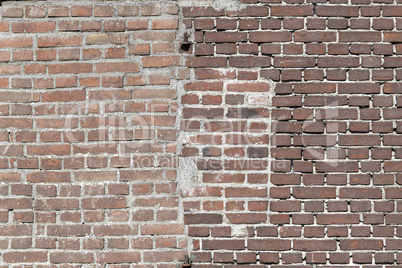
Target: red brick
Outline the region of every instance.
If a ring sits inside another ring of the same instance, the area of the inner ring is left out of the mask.
[[[275,263],[279,263],[279,254],[277,253],[273,253],[261,252],[260,255],[260,262],[263,263],[268,263],[270,264]]]
[[[160,251],[161,252],[156,251],[157,252],[146,252],[144,258],[145,261],[150,262],[155,262],[159,261],[164,262],[173,262],[176,260],[184,260],[185,251],[170,251],[172,252]]]
[[[70,21],[66,20],[61,20],[63,21],[59,21],[58,24],[59,31],[79,31],[79,21],[77,20]]]
[[[331,83],[296,83],[294,86],[294,92],[297,93],[308,93],[312,94],[325,93],[334,93],[336,90],[336,85]]]
[[[216,28],[220,30],[235,30],[237,25],[236,20],[232,19],[217,19],[216,22]],[[208,29],[202,27],[202,24],[207,24],[209,29],[214,29],[214,21],[209,19],[199,19],[194,22],[198,21],[198,28],[201,29]],[[195,26],[197,30],[196,23],[195,25]]]
[[[340,246],[341,250],[380,250],[383,248],[383,244],[382,240],[368,239],[346,239],[340,241]]]
[[[222,223],[222,215],[216,214],[203,214],[199,213],[197,214],[185,214],[184,217],[184,222],[186,225],[197,224],[218,224]]]
[[[274,60],[274,65],[275,67],[286,68],[291,68],[310,67],[314,67],[315,65],[315,59],[311,57],[275,57]]]
[[[293,247],[295,250],[310,251],[328,251],[335,250],[336,248],[336,241],[334,240],[315,240],[312,239],[308,240],[295,240],[294,243]]]
[[[296,31],[294,34],[294,41],[299,42],[332,42],[336,41],[336,34],[335,32],[331,32],[311,31]]]
[[[88,17],[92,16],[92,7],[90,6],[73,6],[70,8],[71,16],[74,17]]]
[[[291,249],[290,240],[280,239],[282,240],[276,239],[251,239],[249,240],[248,241],[248,248],[251,250],[264,250],[264,251],[268,250],[270,251],[287,250]]]
[[[186,62],[186,66],[188,67],[195,68],[209,67],[213,68],[220,67],[226,67],[227,59],[228,58],[222,57],[206,57],[198,58],[192,57],[194,58],[188,58]]]
[[[31,119],[19,118],[1,118],[0,121],[0,127],[3,128],[11,127],[20,128],[31,128],[33,123]]]
[[[125,197],[109,197],[105,198],[86,198],[82,200],[82,207],[86,209],[98,209],[105,208],[103,209],[110,208],[116,208],[114,209],[122,208],[126,208],[127,205],[127,201]]]
[[[328,28],[333,29],[347,29],[348,27],[348,20],[344,19],[328,19]]]
[[[138,234],[138,230],[137,226],[123,225],[118,225],[114,224],[116,225],[99,225],[95,227],[94,228],[94,232],[95,236],[107,236],[105,235],[114,236],[127,236],[134,235]]]
[[[396,32],[384,32],[384,40],[385,42],[398,43],[402,42],[402,33]]]
[[[2,14],[4,17],[19,18],[23,17],[23,14],[24,12],[22,7],[14,6],[7,6],[3,8],[3,14]]]
[[[402,169],[402,161],[385,161],[384,164],[384,168],[386,172],[400,172]]]
[[[377,42],[381,40],[381,36],[379,32],[358,32],[354,31],[352,32],[339,32],[339,41],[342,42]]]
[[[178,14],[179,10],[180,10],[179,5],[175,4],[166,4],[165,6],[164,4],[163,12],[167,14],[174,15]]]
[[[94,255],[91,253],[85,253],[65,252],[55,252],[50,254],[50,262],[53,263],[66,263],[70,262],[79,263],[93,263],[94,259]]]
[[[267,196],[267,192],[265,188],[249,188],[241,187],[238,187],[234,188],[226,188],[225,193],[226,195],[224,196],[229,197],[265,197]]]
[[[270,202],[270,209],[271,211],[284,212],[297,212],[301,210],[301,202],[299,201],[272,201],[274,202]]]
[[[356,162],[337,162],[331,161],[333,162],[328,161],[326,162],[319,162],[316,164],[316,168],[318,172],[332,172],[347,171],[351,172],[359,170],[358,169],[358,163]]]
[[[11,87],[14,88],[20,89],[23,88],[32,88],[32,83],[31,79],[19,78],[13,78],[11,81]]]
[[[117,180],[116,176],[117,174],[116,173],[112,171],[108,172],[88,171],[83,171],[79,172],[76,172],[75,175],[75,179],[77,182],[80,181],[113,181]]]
[[[2,51],[1,53],[0,51],[0,61],[2,62],[6,62],[10,61],[10,52],[6,51]]]
[[[249,41],[252,42],[258,43],[267,42],[286,42],[291,41],[292,37],[292,36],[291,32],[283,31],[283,32],[263,31],[253,31],[249,33]]]
[[[102,27],[102,22],[100,21],[91,20],[89,21],[81,21],[81,31],[100,31]],[[90,42],[105,42],[104,39],[110,40],[110,42],[113,42],[109,36],[118,37],[114,34],[92,34],[87,37],[87,43]],[[123,39],[125,39],[123,35],[123,38],[115,38],[114,42],[121,43]]]
[[[48,69],[50,74],[70,73],[76,74],[85,73],[91,73],[93,69],[92,64],[86,63],[68,63],[64,64],[55,64],[49,65]]]
[[[49,47],[68,46],[78,46],[82,45],[82,37],[78,35],[74,35],[76,36],[63,37],[55,36],[49,36],[39,37],[38,40],[38,47]]]
[[[233,43],[219,43],[215,45],[216,47],[216,53],[219,54],[236,54],[237,52],[237,45]],[[212,45],[211,43],[210,45]]]
[[[399,6],[395,6],[390,5],[382,7],[383,16],[387,17],[391,17],[398,16],[398,13],[399,15],[401,11],[401,7]]]
[[[272,6],[271,9],[271,15],[274,16],[306,16],[313,15],[313,7],[309,5],[305,6],[302,5],[298,6]]]
[[[382,197],[382,193],[381,189],[360,188],[359,188],[341,188],[340,191],[340,198],[344,198],[359,199],[364,198],[377,199]]]
[[[95,67],[95,72],[98,73],[118,72],[122,72],[126,73],[129,72],[138,72],[139,68],[138,64],[134,62],[133,63],[125,62],[127,63],[110,62],[108,63],[97,63]]]
[[[148,27],[148,20],[138,19],[134,20],[131,20],[127,21],[127,30],[146,30]],[[151,34],[152,33],[148,34],[151,35]]]
[[[328,28],[333,29],[347,29],[348,27],[348,20],[344,19],[328,19]],[[353,20],[353,22],[356,22],[358,20]],[[352,25],[351,28],[353,28]]]
[[[125,31],[126,27],[125,21],[121,20],[109,20],[104,23],[104,31],[119,32]]]
[[[70,182],[71,180],[70,176],[68,172],[57,172],[46,171],[42,172],[33,172],[28,174],[26,179],[30,182],[37,182],[35,183],[44,182]]]
[[[159,5],[153,4],[155,5],[144,5],[140,7],[140,12],[142,16],[153,16],[160,15],[162,12],[161,6]]]
[[[140,261],[141,257],[140,253],[136,251],[137,252],[101,252],[103,253],[97,255],[97,262],[100,263],[123,263],[132,262],[136,263]]]
[[[281,20],[279,19],[262,19],[261,22],[261,29],[280,29],[281,27]]]
[[[135,5],[128,5],[124,4],[117,7],[117,12],[118,16],[128,17],[131,16],[137,16],[139,12],[139,7]]]
[[[270,86],[268,83],[262,82],[249,82],[245,83],[227,84],[227,89],[228,91],[237,92],[265,92],[269,91]]]
[[[87,37],[86,42],[87,45],[92,45],[111,44],[109,43],[116,44],[124,44],[128,43],[129,37],[127,34],[113,33],[104,33],[100,34],[92,34]]]
[[[18,33],[44,33],[52,31],[56,30],[55,29],[55,22],[16,22],[11,24],[12,30],[13,32]]]
[[[183,13],[184,17],[210,17],[221,16],[225,15],[225,11],[223,10],[215,10],[214,8],[210,7],[184,7],[183,9]]]
[[[111,6],[95,6],[94,11],[94,16],[97,17],[111,17],[115,15],[115,8]]]
[[[317,61],[318,67],[334,68],[335,67],[357,67],[359,64],[359,58],[355,57],[319,57]]]
[[[356,17],[360,14],[359,13],[358,7],[352,6],[329,6],[321,5],[317,6],[316,11],[318,16],[330,17],[334,16],[335,17]]]
[[[141,227],[141,231],[140,231],[142,235],[172,235],[183,234],[184,230],[184,226],[175,224],[153,224],[151,225],[146,225]]]
[[[221,43],[240,42],[245,41],[247,40],[247,36],[246,33],[236,33],[218,32],[207,32],[205,35],[205,42]]]
[[[227,14],[228,16],[243,17],[263,17],[267,16],[269,12],[268,7],[258,6],[251,6],[247,7],[238,11],[228,11]]]
[[[167,56],[152,56],[148,57],[143,57],[143,66],[146,67],[160,67],[175,66],[180,64],[180,60],[179,57]]]
[[[26,262],[39,262],[39,263],[43,262],[47,262],[47,252],[41,251],[35,251],[33,252],[7,252],[3,254],[3,258],[4,262],[9,263],[20,263],[22,259]]]
[[[129,52],[130,54],[139,55],[146,55],[150,54],[150,48],[149,44],[138,44],[134,45],[130,45],[129,48]]]
[[[32,40],[32,38],[28,37],[9,37],[5,38],[0,38],[0,48],[16,48],[27,47],[31,47],[33,43]]]
[[[222,91],[223,89],[223,83],[221,82],[192,82],[185,85],[185,89],[188,91]]]
[[[178,27],[178,20],[176,19],[164,19],[162,20],[152,20],[152,24],[151,25],[152,29],[177,29]]]
[[[293,188],[293,196],[298,199],[326,199],[335,198],[336,196],[336,189],[331,187],[316,187],[312,188],[302,187],[296,187],[298,188]]]
[[[357,135],[342,135],[340,136],[339,137],[339,144],[342,145],[354,146],[365,145],[372,145],[372,146],[376,145],[380,145],[380,136],[376,135],[369,135],[365,136]]]
[[[243,57],[230,57],[229,60],[229,66],[236,67],[244,68],[251,67],[267,67],[271,66],[271,58],[269,57],[262,56],[256,57],[250,56],[247,56]]]
[[[69,8],[64,6],[50,6],[52,7],[48,7],[48,16],[51,17],[65,17],[69,16]]]

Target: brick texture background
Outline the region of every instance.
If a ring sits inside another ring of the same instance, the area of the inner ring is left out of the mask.
[[[0,268],[177,268],[189,254],[195,268],[336,266],[393,267],[402,266],[402,58],[402,2],[398,0],[242,0],[242,6],[234,11],[210,7],[180,6],[176,1],[140,2],[3,2],[0,29]],[[189,36],[190,44],[181,44],[185,31]]]

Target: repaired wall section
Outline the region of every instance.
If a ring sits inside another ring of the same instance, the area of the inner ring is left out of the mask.
[[[0,26],[0,119],[2,156],[0,160],[0,267],[64,268],[71,267],[144,268],[180,267],[188,253],[194,267],[229,267],[382,265],[396,267],[402,263],[401,191],[402,177],[401,121],[401,3],[390,1],[304,1],[246,0],[241,2],[213,1],[210,8],[188,1],[128,2],[3,2]],[[189,34],[189,42],[184,42],[184,33]]]
[[[1,179],[2,183],[1,218],[1,263],[8,267],[18,263],[32,264],[36,267],[59,267],[71,262],[71,268],[83,265],[94,267],[127,267],[120,263],[139,264],[135,267],[175,267],[186,255],[187,239],[179,210],[179,197],[176,190],[177,138],[178,90],[180,80],[188,78],[189,71],[183,66],[184,60],[179,51],[180,46],[177,32],[179,27],[179,6],[173,2],[159,2],[155,4],[145,4],[110,2],[21,2],[17,3],[3,3],[3,18],[1,24],[1,89],[2,115],[1,119],[3,150]]]

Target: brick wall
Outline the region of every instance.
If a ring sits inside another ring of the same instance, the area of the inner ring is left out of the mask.
[[[402,3],[388,0],[314,1],[244,0],[237,10],[218,8],[228,3],[216,1],[215,7],[183,6],[184,2],[169,1],[147,2],[3,2],[0,26],[0,169],[0,267],[25,268],[125,268],[178,267],[188,254],[194,267],[341,266],[397,266],[402,264],[402,190],[402,86]],[[190,43],[182,43],[186,32]]]

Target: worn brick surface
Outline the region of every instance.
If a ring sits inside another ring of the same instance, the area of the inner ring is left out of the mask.
[[[216,1],[216,7],[167,0],[155,2],[65,2],[39,1],[3,2],[0,25],[0,231],[0,267],[59,268],[82,267],[128,268],[177,267],[189,255],[194,267],[293,267],[334,266],[396,267],[402,264],[402,191],[402,84],[402,19],[401,1],[295,1],[245,0],[237,10],[229,10]],[[189,43],[182,44],[185,31],[189,37]]]

